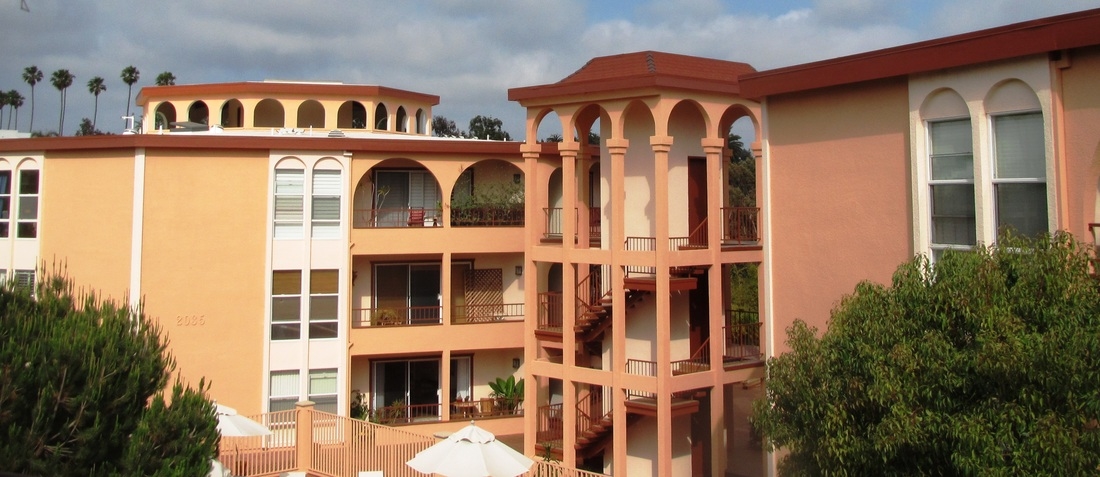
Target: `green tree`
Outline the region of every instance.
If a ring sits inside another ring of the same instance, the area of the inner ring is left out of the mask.
[[[920,256],[898,267],[890,286],[862,283],[835,308],[828,329],[817,339],[815,330],[798,321],[787,331],[791,352],[768,361],[767,399],[755,403],[753,422],[769,443],[791,451],[780,466],[784,475],[1095,475],[1100,461],[1100,293],[1089,271],[1089,252],[1068,234],[1060,233],[1031,242],[1013,237],[1002,237],[999,247],[963,253],[949,252],[934,264]]]
[[[175,85],[176,77],[172,73],[168,71],[164,71],[157,76],[154,83],[158,86],[170,86]]]
[[[10,113],[8,121],[8,127],[11,128],[12,116],[14,116],[15,122],[15,129],[18,130],[18,110],[23,106],[25,98],[16,90],[11,90],[7,93],[8,99],[8,104],[10,108]]]
[[[164,394],[175,365],[158,325],[146,317],[139,307],[133,309],[90,293],[77,292],[70,280],[55,273],[40,277],[34,285],[34,294],[26,287],[0,286],[0,394],[0,471],[53,476],[206,475],[219,443],[213,404],[207,397],[205,381],[194,390],[176,382],[169,401]]]
[[[3,128],[3,118],[4,108],[9,105],[9,97],[7,92],[0,91],[0,128]]]
[[[75,76],[70,73],[67,69],[58,69],[51,76],[51,83],[55,88],[59,90],[61,99],[60,104],[59,125],[58,134],[63,136],[63,130],[64,116],[67,98],[67,88],[71,86]]]
[[[22,76],[23,80],[31,87],[31,116],[28,131],[33,131],[33,126],[35,106],[34,95],[35,85],[43,79],[43,72],[34,65],[25,67]]]
[[[438,137],[466,137],[466,133],[458,129],[455,122],[443,116],[433,116],[432,121],[432,135]]]
[[[94,108],[94,112],[92,120],[92,129],[94,130],[96,126],[98,110],[98,96],[107,89],[104,79],[98,76],[96,76],[87,82],[87,86],[90,93],[94,95],[95,99]]]
[[[756,169],[755,160],[751,151],[745,148],[741,136],[731,133],[727,138],[727,145],[731,152],[728,177],[729,195],[729,206],[734,207],[756,207]]]
[[[92,120],[88,118],[82,118],[80,125],[76,133],[77,136],[104,135],[105,133],[95,128]]]
[[[133,84],[137,83],[140,77],[140,72],[134,65],[130,65],[122,69],[120,76],[122,80],[128,87],[128,96],[125,116],[130,116],[130,106],[132,99],[132,88]]]
[[[502,120],[489,116],[477,115],[469,121],[468,137],[474,138],[494,140],[511,140],[511,136],[503,129]]]

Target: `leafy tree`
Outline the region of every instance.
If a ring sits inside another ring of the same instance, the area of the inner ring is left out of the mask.
[[[64,114],[67,100],[67,88],[70,87],[75,77],[66,69],[59,69],[54,72],[51,77],[51,83],[55,88],[59,90],[61,97],[58,134],[63,135]]]
[[[30,125],[28,131],[33,131],[33,125],[35,106],[34,95],[35,85],[43,79],[43,72],[34,65],[32,65],[25,68],[22,75],[23,80],[31,87],[31,112]]]
[[[432,128],[433,136],[440,137],[465,137],[466,135],[463,131],[459,130],[455,122],[443,116],[433,116],[432,121]]]
[[[1030,241],[1005,236],[998,247],[963,253],[948,252],[934,264],[920,256],[898,267],[890,286],[862,282],[833,312],[829,328],[817,339],[815,330],[798,321],[787,331],[791,352],[768,361],[768,396],[755,404],[753,422],[770,444],[790,450],[780,467],[784,475],[1095,475],[1100,459],[1100,293],[1089,271],[1089,253],[1067,233]]]
[[[495,140],[511,140],[511,136],[503,129],[502,120],[489,116],[477,115],[469,121],[468,137],[475,138]]]
[[[154,83],[158,86],[170,86],[175,85],[176,77],[172,73],[168,71],[164,71],[157,76]]]
[[[218,444],[214,405],[206,396],[207,386],[202,380],[196,390],[176,382],[169,401],[164,394],[175,365],[157,323],[147,319],[140,308],[132,309],[93,294],[75,291],[71,280],[52,273],[35,282],[33,297],[27,287],[0,286],[0,397],[0,471],[48,476],[206,475]]]
[[[728,180],[729,190],[729,202],[731,207],[756,207],[756,171],[755,160],[751,151],[745,148],[741,136],[734,134],[730,134],[727,139],[727,145],[731,152]]]
[[[599,134],[590,131],[588,135],[588,145],[599,145],[601,140]],[[555,133],[548,136],[540,142],[563,142],[563,135]]]
[[[94,124],[92,120],[87,118],[83,118],[76,134],[78,136],[100,135],[104,135],[105,133],[95,128]]]
[[[92,129],[94,130],[96,125],[98,110],[98,96],[107,89],[104,79],[98,76],[96,76],[87,82],[88,91],[93,94],[95,98],[95,103],[94,112],[92,120]]]
[[[11,128],[12,115],[15,119],[15,129],[18,129],[18,109],[23,106],[25,98],[16,90],[10,90],[7,95],[8,104],[10,108],[10,113],[8,121],[8,127]]]
[[[128,87],[128,95],[126,111],[126,116],[130,116],[130,106],[132,99],[132,86],[140,79],[140,71],[132,65],[130,65],[122,69],[120,76],[122,80]]]

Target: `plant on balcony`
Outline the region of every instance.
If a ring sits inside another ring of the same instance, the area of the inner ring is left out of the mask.
[[[522,183],[499,181],[478,185],[472,194],[454,197],[451,203],[452,225],[463,226],[522,225],[524,210],[524,193]]]
[[[500,410],[502,414],[515,414],[524,398],[524,379],[516,380],[513,374],[506,379],[499,377],[488,383],[492,391],[490,395],[496,400],[496,407]]]
[[[384,308],[375,311],[370,324],[374,326],[383,325],[381,326],[390,325],[397,325],[401,323],[401,320],[398,314],[394,309]]]
[[[365,402],[365,395],[357,390],[353,390],[351,399],[350,400],[350,405],[349,416],[354,419],[367,420],[369,416],[369,410]]]

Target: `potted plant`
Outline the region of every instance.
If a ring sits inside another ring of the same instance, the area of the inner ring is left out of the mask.
[[[500,410],[501,414],[516,414],[523,399],[524,393],[524,379],[516,380],[514,375],[504,379],[499,377],[488,383],[492,391],[490,396],[496,399],[496,408]]]

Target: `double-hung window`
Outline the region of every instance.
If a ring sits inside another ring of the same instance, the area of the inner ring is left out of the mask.
[[[301,319],[302,272],[298,270],[277,270],[273,272],[272,289],[271,322],[271,340],[291,340],[300,339]]]
[[[311,206],[312,218],[312,237],[323,239],[339,238],[340,227],[341,171],[337,170],[314,170],[312,181],[312,202]]]
[[[300,239],[303,235],[304,170],[296,169],[277,169],[275,173],[274,196],[274,239]]]
[[[293,410],[299,398],[299,370],[290,370],[288,371],[272,371],[270,376],[269,407],[269,411],[273,412]]]
[[[0,171],[0,238],[6,238],[10,236],[11,205],[12,191],[12,171],[8,170]]]
[[[338,270],[311,270],[310,275],[310,284],[309,325],[308,330],[310,339],[336,338],[338,334]]]
[[[309,377],[309,388],[308,390],[309,400],[313,402],[316,410],[336,414],[338,413],[337,382],[337,370],[333,369],[323,369],[321,370],[310,370]]]
[[[933,254],[936,258],[946,249],[968,249],[976,245],[976,216],[973,147],[970,119],[929,122],[928,126],[930,139],[929,194],[931,201],[931,245]]]
[[[39,188],[39,170],[21,170],[19,174],[18,193],[17,238],[37,238],[37,233]]]
[[[1017,233],[1032,237],[1048,232],[1045,147],[1042,113],[1037,112],[992,116],[995,165],[993,182],[996,210],[997,232],[1012,228]]]

